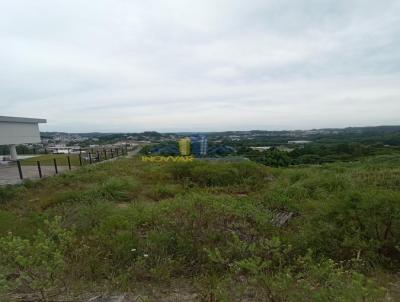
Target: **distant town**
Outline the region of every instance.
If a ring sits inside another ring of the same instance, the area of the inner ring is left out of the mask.
[[[383,148],[396,149],[400,144],[400,126],[380,126],[376,127],[358,127],[323,129],[275,131],[254,130],[248,131],[205,132],[201,133],[182,132],[176,133],[163,133],[152,131],[137,133],[76,133],[54,132],[41,132],[41,142],[37,144],[26,144],[17,146],[18,154],[29,154],[56,153],[60,154],[81,153],[94,148],[109,148],[118,147],[133,148],[140,147],[142,155],[174,155],[179,154],[178,141],[183,138],[189,138],[192,145],[192,152],[196,157],[215,158],[231,156],[249,158],[256,161],[260,161],[260,157],[271,156],[272,153],[279,158],[278,162],[318,163],[328,161],[337,160],[329,157],[329,153],[341,154],[361,154],[374,152]],[[5,155],[9,153],[9,149],[5,146],[0,150],[0,154]],[[291,157],[296,157],[296,161],[284,159],[291,153]]]

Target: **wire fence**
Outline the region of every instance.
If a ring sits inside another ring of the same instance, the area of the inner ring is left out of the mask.
[[[17,160],[15,165],[17,169],[19,179],[22,180],[26,178],[42,178],[46,176],[53,176],[66,171],[70,171],[77,168],[105,161],[112,160],[121,156],[127,155],[128,151],[126,146],[122,148],[102,149],[92,149],[85,151],[80,151],[79,154],[69,154],[64,156],[57,154],[52,155],[50,154],[43,156],[39,156],[40,161],[34,157],[23,160]]]

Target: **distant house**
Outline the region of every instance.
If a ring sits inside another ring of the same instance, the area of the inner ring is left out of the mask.
[[[10,145],[10,160],[17,160],[17,156],[16,145],[22,144],[33,143],[39,143],[41,142],[40,138],[39,123],[46,123],[46,119],[26,118],[20,117],[16,117],[0,116],[0,145]]]
[[[288,144],[305,144],[310,143],[313,141],[303,140],[295,140],[293,141],[288,141]]]
[[[81,148],[78,146],[66,147],[68,146],[59,145],[61,146],[48,147],[49,150],[54,154],[66,154],[79,153],[81,152]]]
[[[250,147],[250,149],[257,151],[264,152],[262,151],[266,151],[272,148],[271,147],[271,146],[258,146],[254,147]]]

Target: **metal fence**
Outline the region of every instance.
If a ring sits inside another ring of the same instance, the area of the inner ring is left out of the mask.
[[[56,175],[66,170],[69,171],[77,167],[81,167],[113,159],[122,156],[127,155],[128,150],[125,146],[125,148],[103,149],[91,149],[84,153],[80,152],[78,155],[78,160],[77,164],[72,165],[71,155],[66,155],[64,159],[63,163],[67,163],[64,165],[60,165],[60,161],[61,157],[59,156],[52,158],[51,165],[49,165],[48,159],[46,162],[47,164],[45,165],[39,160],[36,161],[36,165],[25,166],[20,160],[16,160],[16,165],[19,179],[22,180],[25,178],[42,178],[46,176],[51,176]],[[36,170],[36,173],[33,171]]]

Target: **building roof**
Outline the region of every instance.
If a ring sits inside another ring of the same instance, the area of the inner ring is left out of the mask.
[[[28,118],[20,117],[16,117],[0,116],[0,122],[20,123],[35,123],[33,124],[42,123],[47,123],[46,119]]]

